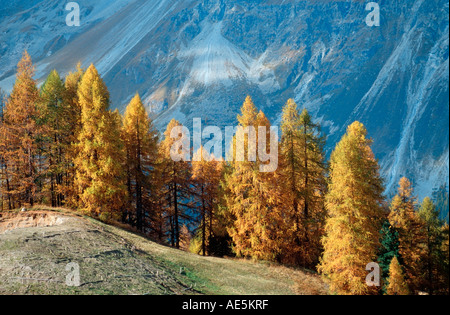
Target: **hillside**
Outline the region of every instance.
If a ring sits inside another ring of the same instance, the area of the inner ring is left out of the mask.
[[[229,294],[234,295],[327,294],[327,287],[320,277],[311,272],[263,263],[258,263],[244,260],[203,257],[170,248],[150,241],[138,235],[104,223],[63,210],[55,210],[43,208],[36,208],[27,212],[0,212],[0,294],[155,294]],[[78,263],[80,268],[80,287],[70,287],[65,284],[65,280],[70,271],[66,271],[67,263]]]

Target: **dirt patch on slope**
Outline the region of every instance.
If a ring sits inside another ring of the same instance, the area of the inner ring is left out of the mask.
[[[0,213],[0,234],[4,234],[11,231],[18,229],[28,228],[35,227],[46,227],[57,226],[63,224],[67,220],[67,216],[56,213],[47,212],[39,211],[27,211],[25,212],[17,212],[19,213],[8,212]]]

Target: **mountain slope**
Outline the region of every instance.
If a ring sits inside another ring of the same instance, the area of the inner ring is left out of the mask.
[[[0,213],[0,294],[167,294],[230,294],[235,295],[250,294],[261,295],[284,294],[327,294],[327,287],[317,275],[299,270],[248,261],[203,257],[166,247],[152,242],[142,237],[116,227],[110,226],[91,219],[76,216],[70,212],[38,208],[24,213]],[[66,277],[73,269],[65,270],[68,263],[78,263],[80,272],[80,287],[70,287],[65,284]]]
[[[64,73],[74,68],[78,60],[84,64],[95,63],[111,91],[113,106],[122,110],[137,90],[154,113],[158,128],[163,129],[170,119],[175,118],[190,127],[193,117],[200,117],[205,122],[222,127],[236,124],[236,116],[246,94],[250,94],[259,108],[263,109],[273,123],[279,123],[281,109],[288,98],[294,98],[300,105],[309,109],[322,123],[328,136],[328,154],[353,120],[361,120],[374,140],[374,150],[381,164],[388,195],[394,194],[399,177],[407,176],[413,181],[420,197],[431,195],[432,189],[449,182],[449,149],[449,72],[449,33],[448,0],[379,1],[381,12],[381,27],[370,27],[365,24],[365,3],[361,1],[308,1],[276,0],[266,1],[196,0],[170,1],[120,0],[111,5],[109,1],[79,1],[82,14],[80,27],[66,27],[64,7],[58,0],[39,2],[34,7],[3,18],[0,24],[0,87],[9,90],[14,80],[14,67],[23,49],[28,49],[37,64],[37,78],[42,79],[53,67]]]

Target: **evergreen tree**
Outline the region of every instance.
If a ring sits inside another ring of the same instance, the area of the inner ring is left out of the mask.
[[[399,234],[394,227],[391,226],[388,220],[385,220],[382,226],[381,232],[381,236],[380,241],[381,245],[378,256],[378,262],[380,266],[382,273],[383,286],[382,287],[384,293],[387,288],[387,280],[389,277],[389,271],[391,263],[393,258],[396,257],[401,261],[401,257],[399,251]]]
[[[124,180],[123,162],[125,158],[123,144],[120,138],[120,115],[116,112],[109,111],[109,93],[95,67],[91,65],[84,74],[78,90],[79,103],[81,107],[81,127],[76,148],[77,154],[74,162],[76,171],[75,181],[80,203],[80,207],[90,214],[97,215],[105,219],[119,219],[127,195]]]
[[[126,160],[125,167],[127,171],[127,181],[129,200],[135,209],[136,225],[138,230],[142,231],[146,228],[145,219],[152,212],[148,207],[152,205],[153,191],[151,180],[157,158],[158,135],[138,94],[131,100],[126,110],[123,121],[122,133],[122,137],[126,150]]]
[[[420,263],[423,252],[423,245],[425,241],[425,234],[424,225],[415,210],[417,201],[413,194],[413,189],[410,181],[406,178],[401,178],[399,185],[398,193],[393,199],[391,203],[391,210],[389,216],[390,224],[398,230],[400,243],[399,247],[399,251],[403,261],[403,265],[405,272],[405,277],[408,283],[409,289],[414,292],[420,289],[422,281]]]
[[[409,295],[409,291],[408,286],[406,281],[400,264],[396,256],[394,256],[390,265],[389,274],[390,274],[389,278],[389,282],[387,290],[387,295]]]
[[[379,167],[370,147],[372,141],[367,138],[367,131],[361,123],[356,122],[349,126],[346,134],[338,144],[331,157],[329,185],[329,191],[326,197],[326,206],[328,213],[325,229],[326,234],[323,239],[324,252],[319,270],[331,279],[331,290],[341,294],[372,294],[374,290],[366,285],[365,280],[367,274],[365,269],[367,264],[376,260],[377,252],[380,245],[379,238],[383,215],[382,202],[383,185],[379,173]]]

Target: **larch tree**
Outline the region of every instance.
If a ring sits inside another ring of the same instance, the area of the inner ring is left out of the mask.
[[[191,238],[192,240],[191,234],[186,224],[184,224],[181,229],[180,236],[180,249],[184,251],[189,252],[191,245]]]
[[[442,241],[440,253],[439,270],[439,294],[445,295],[449,295],[450,283],[450,265],[449,261],[450,257],[449,253],[450,249],[449,242],[449,225],[445,224],[441,229],[441,233]]]
[[[78,90],[80,84],[82,79],[85,72],[85,69],[82,68],[80,63],[78,63],[75,71],[69,72],[66,76],[64,82],[66,93],[65,92],[66,102],[72,112],[70,116],[73,121],[74,133],[75,133],[81,129],[81,107],[79,103]]]
[[[159,197],[162,202],[160,210],[162,218],[165,224],[162,228],[169,233],[168,237],[172,246],[180,249],[180,243],[181,227],[188,218],[188,210],[192,210],[193,206],[191,200],[191,165],[186,159],[176,160],[172,158],[171,152],[175,152],[176,142],[183,138],[178,136],[174,138],[172,137],[174,128],[179,128],[183,126],[173,118],[169,123],[164,134],[164,138],[159,147],[159,159],[157,167],[158,178],[160,179],[159,188],[160,186]]]
[[[441,257],[441,247],[443,242],[442,229],[443,224],[439,219],[439,213],[436,209],[436,207],[432,200],[427,196],[423,201],[419,209],[418,214],[420,218],[425,226],[426,233],[425,236],[425,252],[422,259],[422,264],[425,276],[425,286],[428,290],[429,295],[433,295],[437,286],[439,275],[439,268]]]
[[[399,233],[399,252],[402,258],[403,265],[405,272],[405,277],[407,281],[409,289],[413,292],[419,290],[423,282],[420,264],[420,262],[424,254],[425,227],[416,210],[417,199],[414,195],[411,182],[406,178],[402,178],[399,183],[398,194],[392,199],[390,208],[389,219],[391,225],[396,228]]]
[[[387,291],[387,295],[408,295],[410,294],[408,286],[403,273],[402,268],[396,256],[395,255],[391,262],[389,270],[389,277]]]
[[[79,103],[81,107],[81,128],[76,146],[77,155],[74,162],[76,171],[75,183],[79,197],[80,208],[93,215],[97,215],[104,219],[119,219],[127,196],[123,166],[125,148],[120,137],[121,118],[117,111],[113,112],[109,111],[109,93],[103,81],[100,77],[95,67],[91,65],[84,74],[78,90]]]
[[[266,137],[266,145],[270,146],[269,132],[270,124],[263,112],[258,112],[251,98],[247,97],[241,109],[241,115],[238,116],[239,126],[243,130],[248,129],[244,136],[235,135],[232,145],[233,159],[231,163],[232,171],[225,176],[226,188],[225,202],[233,222],[228,231],[233,240],[235,253],[239,256],[250,257],[256,259],[279,260],[281,256],[282,237],[282,219],[278,191],[271,189],[276,179],[276,173],[264,173],[260,171],[260,166],[264,163],[254,156],[256,151],[256,144],[259,143],[259,138]],[[266,127],[266,133],[260,133],[259,127]]]
[[[371,149],[371,140],[367,138],[366,128],[359,122],[355,122],[348,127],[346,133],[336,147],[331,157],[329,181],[329,190],[326,196],[326,208],[328,212],[323,240],[324,252],[319,269],[321,273],[329,277],[331,281],[331,290],[340,294],[362,295],[375,293],[373,288],[367,286],[365,279],[367,275],[366,268],[367,264],[376,261],[378,250],[380,246],[379,235],[383,217],[383,187],[378,164]]]
[[[147,216],[151,215],[151,209],[147,208],[152,205],[152,201],[154,188],[151,181],[157,159],[157,155],[158,135],[148,114],[141,100],[140,96],[136,94],[127,107],[125,113],[123,120],[122,137],[126,150],[126,161],[125,166],[127,174],[127,181],[129,200],[132,206],[135,210],[136,226],[140,232],[147,228],[146,221]]]
[[[151,182],[154,189],[154,201],[152,207],[152,214],[151,227],[148,235],[154,239],[162,243],[168,240],[167,235],[168,227],[167,220],[168,220],[167,216],[170,211],[168,211],[169,206],[167,200],[168,200],[167,195],[168,194],[165,175],[166,171],[166,164],[163,158],[159,142],[157,152],[157,159]],[[126,216],[122,219],[125,220]]]
[[[40,90],[40,100],[38,104],[38,122],[42,129],[42,135],[40,138],[40,147],[42,156],[45,158],[45,177],[49,182],[46,191],[50,191],[51,206],[58,207],[62,206],[66,198],[65,194],[67,181],[65,177],[67,176],[71,162],[68,158],[68,154],[71,144],[71,114],[69,105],[66,101],[66,92],[64,84],[57,71],[53,70],[47,78]]]
[[[81,130],[81,106],[79,101],[78,90],[85,71],[79,62],[77,65],[76,71],[69,72],[65,78],[64,84],[65,88],[65,101],[68,107],[70,124],[71,128],[71,141],[75,142]]]
[[[3,211],[10,203],[10,199],[8,195],[8,185],[7,168],[5,154],[7,146],[5,129],[3,128],[4,118],[4,110],[6,102],[6,96],[0,87],[0,198],[0,210]]]
[[[284,203],[288,205],[289,226],[289,240],[285,243],[289,249],[285,252],[289,253],[288,261],[303,266],[315,266],[319,259],[321,245],[320,241],[323,231],[325,215],[324,198],[326,187],[326,169],[323,150],[324,142],[319,125],[313,122],[306,108],[301,114],[294,100],[290,99],[283,108],[281,150],[280,156],[281,164],[279,170],[282,180],[279,187],[282,191]]]
[[[217,160],[215,156],[209,152],[206,151],[202,145],[194,155],[192,165],[192,171],[193,193],[196,200],[196,205],[197,211],[200,215],[200,223],[198,229],[200,231],[201,247],[201,254],[205,256],[210,255],[213,250],[210,242],[214,234],[214,226],[216,209],[219,203],[219,194],[220,182],[223,170],[223,163],[221,160]]]
[[[65,78],[65,103],[67,104],[69,112],[68,115],[68,123],[70,127],[70,134],[68,137],[67,142],[71,144],[67,151],[67,160],[71,161],[65,177],[66,181],[65,186],[66,204],[72,207],[77,207],[79,201],[79,197],[75,188],[75,176],[76,172],[74,163],[73,162],[77,155],[77,145],[78,139],[81,129],[81,108],[78,96],[78,90],[80,83],[85,71],[82,67],[79,62],[75,72],[69,72]]]
[[[0,124],[3,123],[4,117],[4,111],[6,103],[7,97],[5,92],[0,88]]]
[[[10,208],[19,207],[25,204],[33,206],[38,196],[38,182],[39,178],[38,157],[39,159],[38,150],[37,139],[40,133],[40,128],[36,122],[37,116],[37,112],[36,105],[39,99],[39,93],[36,82],[33,78],[35,70],[29,54],[25,51],[21,59],[18,64],[15,84],[3,110],[3,120],[1,133],[3,142],[3,176],[6,183],[6,189],[3,193],[9,200]]]
[[[0,87],[0,122],[3,122],[3,114],[6,101],[6,95]]]
[[[272,188],[281,185],[282,179],[276,171],[262,172],[262,166],[267,166],[270,162],[261,160],[261,156],[257,155],[256,169],[253,173],[253,177],[254,189],[252,193],[254,200],[260,199],[259,205],[253,206],[253,215],[255,220],[252,250],[254,258],[260,257],[281,262],[283,258],[285,230],[285,219],[284,221],[285,210],[283,201],[281,197],[282,192]],[[271,132],[271,124],[269,120],[262,111],[259,111],[256,120],[256,140],[259,153],[262,149],[265,153],[272,149],[271,141],[278,141],[278,137],[273,138]],[[278,149],[276,152],[271,152],[273,159],[273,155],[279,155]]]
[[[233,250],[237,256],[252,256],[251,238],[253,233],[253,219],[251,215],[247,214],[250,210],[250,203],[254,206],[258,206],[257,200],[253,203],[251,202],[253,186],[253,174],[257,172],[256,163],[252,162],[248,160],[248,135],[245,134],[243,146],[238,146],[236,136],[231,144],[231,152],[228,152],[232,159],[231,166],[231,171],[225,175],[226,189],[225,199],[228,211],[232,219],[232,224],[229,226],[228,231],[233,240]],[[248,95],[241,109],[241,115],[238,116],[239,126],[243,128],[252,127],[256,126],[257,110],[251,98]],[[236,161],[238,147],[244,152],[238,152],[244,156],[244,161]]]
[[[209,251],[212,256],[222,257],[227,256],[234,256],[233,244],[233,240],[229,233],[230,228],[234,225],[235,217],[229,210],[227,202],[228,198],[230,198],[231,191],[229,185],[228,187],[230,177],[233,172],[233,168],[232,163],[224,162],[220,165],[221,171],[221,178],[219,182],[219,186],[217,189],[218,197],[213,218],[213,230],[212,236],[209,240]]]

